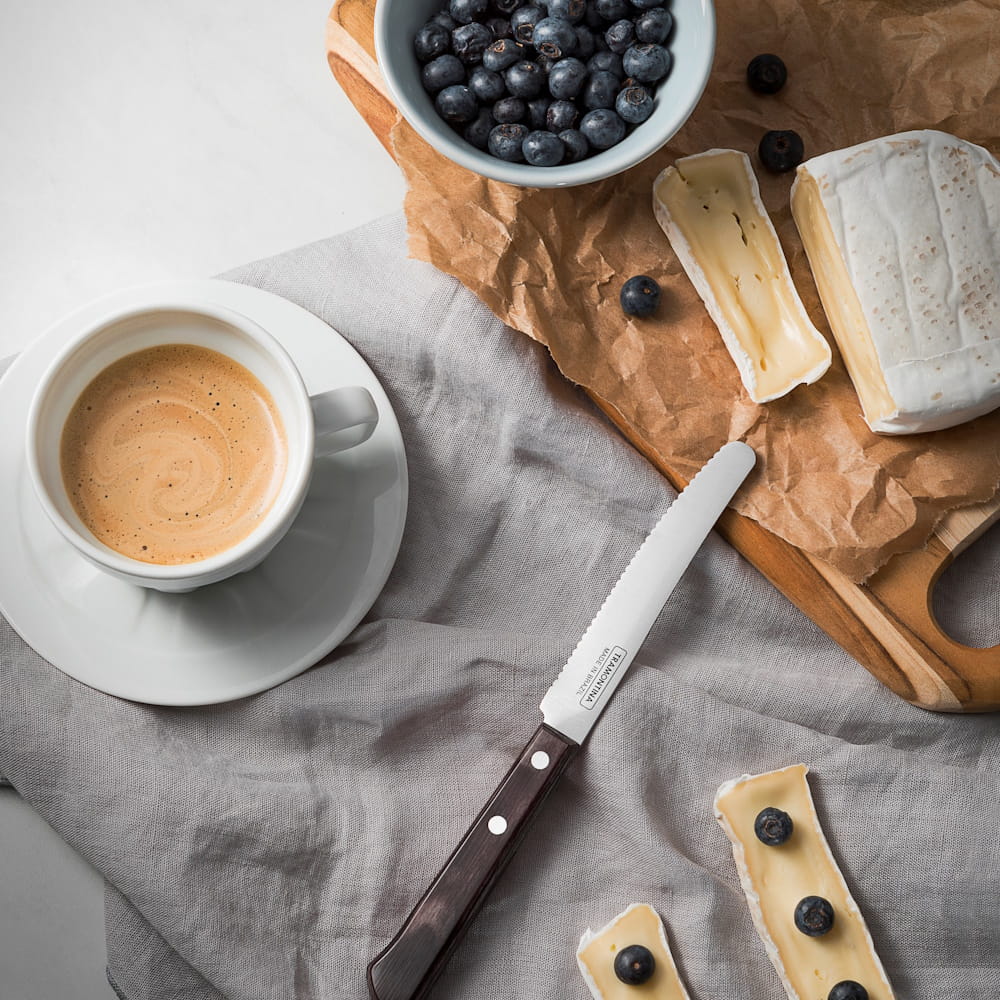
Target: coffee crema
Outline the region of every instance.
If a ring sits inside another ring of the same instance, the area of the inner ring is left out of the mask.
[[[270,393],[250,371],[225,355],[197,345],[171,344],[144,349],[121,358],[99,374],[82,392],[64,424],[60,452],[63,482],[77,515],[98,540],[125,556],[152,564],[177,565],[202,560],[227,550],[249,535],[270,509],[280,489],[287,463],[287,444],[283,424]]]

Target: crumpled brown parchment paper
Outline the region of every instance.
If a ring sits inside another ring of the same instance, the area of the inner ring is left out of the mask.
[[[813,322],[833,342],[789,208],[791,174],[775,176],[760,168],[755,151],[763,131],[792,128],[803,137],[808,157],[886,134],[916,128],[940,128],[1000,152],[1000,9],[995,3],[923,0],[799,3],[788,0],[717,0],[718,43],[710,84],[690,120],[664,149],[621,176],[570,190],[521,189],[482,178],[439,156],[401,121],[391,136],[410,187],[405,202],[411,254],[458,278],[506,323],[546,345],[562,374],[616,409],[634,437],[686,480],[728,439],[742,439],[758,451],[758,469],[733,504],[740,513],[861,582],[894,554],[920,547],[947,510],[991,499],[1000,483],[1000,411],[945,432],[899,437],[874,436],[862,420],[858,399],[834,347],[835,365],[821,381],[764,406],[750,402],[724,344],[651,213],[651,187],[656,174],[676,158],[720,146],[749,152],[797,286]],[[650,320],[631,320],[622,314],[617,298],[624,279],[641,272],[655,277],[664,288],[659,313]],[[745,85],[745,65],[759,52],[777,52],[789,67],[789,81],[778,95],[758,96]]]

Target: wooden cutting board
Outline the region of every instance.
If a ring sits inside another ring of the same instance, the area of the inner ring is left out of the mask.
[[[1000,709],[1000,646],[971,649],[945,634],[933,616],[931,594],[936,583],[953,558],[1000,519],[1000,498],[989,503],[957,510],[946,516],[922,550],[896,556],[863,585],[856,585],[823,561],[798,550],[751,520],[728,510],[718,524],[721,534],[788,598],[884,684],[910,703],[935,711],[990,711]],[[328,18],[326,43],[330,70],[381,143],[393,155],[389,133],[399,117],[377,67],[373,36],[374,0],[337,0]],[[601,407],[621,431],[679,490],[687,482],[647,449],[638,434],[611,407]]]

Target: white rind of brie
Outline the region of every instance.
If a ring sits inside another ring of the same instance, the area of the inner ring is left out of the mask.
[[[746,153],[728,149],[714,149],[678,160],[659,174],[653,185],[653,213],[721,335],[752,401],[763,404],[785,395],[798,385],[816,382],[828,369],[832,360],[830,346],[809,319],[795,288],[778,237],[760,196],[758,183]]]
[[[888,435],[938,430],[970,420],[1000,406],[1000,164],[986,149],[940,131],[922,130],[896,134],[818,156],[799,165],[791,194],[792,213],[804,244],[826,314],[862,404],[865,420],[873,431]]]
[[[807,765],[798,764],[758,775],[745,774],[720,786],[714,800],[715,815],[731,843],[740,881],[753,923],[790,1000],[825,998],[836,983],[851,979],[866,987],[870,1000],[894,1000],[894,995],[862,914],[848,888],[820,824],[806,778]],[[820,937],[807,937],[794,926],[794,905],[807,895],[818,895],[832,902],[835,916],[833,930]],[[764,845],[754,834],[754,822],[760,810],[769,806],[780,808],[793,818],[793,834],[785,844],[774,846]]]

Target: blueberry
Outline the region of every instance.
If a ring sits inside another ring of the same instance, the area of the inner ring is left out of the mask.
[[[493,7],[502,15],[509,16],[524,3],[524,0],[492,0]]]
[[[574,50],[575,56],[582,60],[586,60],[590,58],[596,50],[596,40],[590,28],[584,25],[579,25],[575,27],[576,39],[576,44]]]
[[[641,985],[649,980],[655,970],[655,958],[649,949],[641,945],[631,945],[622,949],[616,954],[613,965],[616,977],[622,982],[628,985]]]
[[[524,158],[522,147],[523,142],[528,133],[528,129],[523,124],[498,124],[490,133],[488,143],[488,149],[491,154],[500,159],[509,162],[522,162]]]
[[[635,30],[633,22],[627,19],[622,19],[611,25],[604,34],[605,41],[612,52],[623,54],[629,47],[635,43]]]
[[[623,88],[616,97],[615,110],[624,121],[630,124],[639,124],[647,120],[654,110],[654,101],[646,88],[640,85],[636,85]]]
[[[448,11],[458,24],[466,24],[479,20],[485,16],[488,5],[488,0],[450,0]]]
[[[648,317],[656,311],[659,303],[661,291],[659,284],[649,276],[643,275],[638,275],[628,279],[623,285],[620,294],[620,302],[622,310],[628,315],[639,317]]]
[[[549,90],[553,97],[560,100],[574,100],[582,90],[588,75],[586,65],[576,57],[567,57],[556,62],[549,73],[548,82]]]
[[[463,83],[466,77],[465,67],[459,58],[452,54],[444,54],[434,59],[423,67],[421,75],[424,88],[431,94],[435,94],[446,87]]]
[[[481,65],[476,65],[468,75],[467,85],[479,103],[484,104],[492,104],[506,94],[506,87],[502,76],[498,73],[489,71]]]
[[[573,51],[576,45],[576,33],[574,27],[568,20],[549,16],[537,22],[533,32],[532,43],[540,54],[553,59],[559,59]]]
[[[536,24],[545,17],[545,13],[540,6],[532,4],[516,10],[511,17],[511,26],[514,38],[525,44],[531,44],[533,40],[533,33]]]
[[[629,18],[632,13],[629,3],[625,0],[596,0],[596,8],[602,18],[608,22],[614,22],[620,20]]]
[[[499,100],[493,105],[492,114],[498,124],[512,124],[523,121],[528,111],[525,102],[520,98],[508,96]]]
[[[575,163],[587,157],[589,153],[589,144],[581,132],[574,128],[559,132],[558,137],[565,147],[564,162]]]
[[[494,40],[491,31],[483,24],[476,22],[460,25],[452,34],[452,45],[454,53],[465,63],[474,63],[480,61],[485,50]]]
[[[655,8],[661,7],[663,4],[663,0],[630,0],[631,5],[634,7],[644,11]]]
[[[500,72],[524,58],[528,50],[525,46],[509,38],[503,38],[494,42],[485,49],[482,56],[482,63],[485,68],[491,71]]]
[[[642,43],[663,44],[670,35],[673,25],[673,18],[670,12],[662,7],[643,12],[635,21],[635,32],[637,40]]]
[[[472,145],[483,151],[487,150],[490,131],[496,124],[489,108],[480,108],[478,115],[472,122],[466,125],[462,132],[463,137]]]
[[[804,158],[804,145],[800,136],[792,130],[775,130],[766,132],[759,143],[758,154],[764,168],[776,173],[788,172],[798,166]]]
[[[439,24],[443,27],[450,33],[458,26],[458,22],[446,11],[442,11],[430,18],[430,21]]]
[[[586,0],[548,0],[548,12],[550,17],[556,17],[568,20],[574,24],[582,20],[585,15],[587,7]]]
[[[547,129],[547,112],[552,102],[551,98],[545,95],[527,101],[527,122],[532,130],[543,130]]]
[[[793,821],[787,813],[774,807],[767,807],[759,812],[755,820],[754,827],[755,836],[763,843],[770,846],[777,846],[786,842],[793,832]]]
[[[592,30],[603,30],[605,26],[605,19],[600,11],[600,5],[603,0],[587,0],[587,9],[584,18],[584,24]]]
[[[539,63],[523,60],[514,64],[507,69],[504,76],[508,91],[511,96],[526,98],[531,98],[537,96],[543,88],[545,81],[545,75]]]
[[[794,924],[802,933],[812,937],[822,936],[832,929],[834,922],[834,911],[832,905],[824,898],[817,896],[806,896],[797,905],[794,912]]]
[[[864,986],[853,980],[844,980],[834,985],[831,989],[826,1000],[869,1000],[869,996],[868,992]]]
[[[414,51],[417,58],[421,63],[426,63],[448,52],[451,46],[451,36],[448,30],[441,25],[433,21],[427,23],[419,29],[414,38]]]
[[[591,147],[597,150],[604,150],[618,143],[624,138],[626,131],[625,123],[614,110],[601,108],[589,111],[582,118],[580,124],[580,130],[584,135]]]
[[[584,107],[589,110],[614,107],[617,95],[621,85],[619,78],[609,72],[597,72],[592,74],[586,82],[581,96],[581,100]]]
[[[554,166],[560,163],[564,156],[564,146],[558,137],[549,131],[536,130],[531,132],[525,137],[522,147],[523,154],[527,163],[534,166]]]
[[[544,75],[548,76],[552,68],[559,60],[541,54],[537,54],[534,60],[542,70]]]
[[[761,94],[773,94],[779,91],[784,85],[787,79],[787,70],[785,64],[778,56],[765,53],[754,57],[747,66],[747,82],[751,89]]]
[[[595,53],[587,62],[588,71],[592,73],[603,72],[611,72],[620,79],[625,75],[623,69],[621,56],[608,50]]]
[[[632,46],[626,50],[622,57],[623,67],[627,75],[645,83],[654,83],[664,78],[669,73],[672,62],[669,50],[657,44],[645,43]]]
[[[454,123],[467,123],[472,121],[477,117],[479,109],[475,96],[467,86],[461,85],[453,85],[445,88],[439,92],[435,100],[435,106],[439,115],[447,121]]]
[[[549,105],[546,115],[546,127],[549,131],[557,134],[569,129],[574,128],[579,118],[579,110],[574,102],[566,100],[556,100]]]
[[[500,17],[488,18],[484,23],[491,32],[494,39],[511,38],[511,28],[509,19]]]

